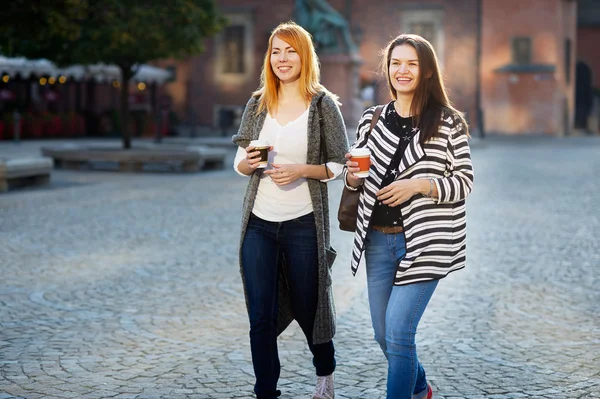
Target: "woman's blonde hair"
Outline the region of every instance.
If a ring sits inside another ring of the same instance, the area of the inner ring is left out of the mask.
[[[279,25],[273,30],[269,39],[268,48],[265,55],[261,75],[261,84],[259,89],[252,94],[259,97],[259,103],[256,114],[260,114],[265,109],[270,112],[276,111],[278,102],[279,90],[281,84],[279,79],[275,74],[271,66],[271,56],[273,44],[273,40],[276,36],[290,45],[296,51],[299,56],[301,64],[301,69],[299,79],[299,89],[306,102],[309,104],[313,96],[320,92],[324,92],[331,97],[337,102],[338,97],[327,90],[320,82],[320,68],[319,61],[312,40],[310,33],[300,26],[293,22],[289,21]]]

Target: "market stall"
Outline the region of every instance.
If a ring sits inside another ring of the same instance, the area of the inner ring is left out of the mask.
[[[90,136],[117,135],[119,113],[118,101],[122,83],[119,66],[102,64],[88,65],[76,65],[60,68],[48,60],[42,59],[36,60],[0,56],[0,139],[14,139]],[[133,126],[134,132],[150,134],[155,130],[154,124],[158,110],[157,90],[159,86],[170,80],[171,76],[169,71],[149,65],[140,65],[130,82],[131,103],[145,105],[132,108],[132,112],[137,112],[135,121],[145,126]]]

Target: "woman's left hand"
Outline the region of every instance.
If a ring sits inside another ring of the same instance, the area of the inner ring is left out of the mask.
[[[391,207],[397,206],[403,203],[419,192],[420,185],[417,180],[405,179],[407,180],[397,180],[391,183],[377,192],[377,199],[383,203]]]
[[[269,175],[275,183],[279,186],[283,186],[291,183],[302,177],[302,165],[294,164],[286,164],[282,165],[278,164],[270,164],[274,168],[265,171],[264,173]]]

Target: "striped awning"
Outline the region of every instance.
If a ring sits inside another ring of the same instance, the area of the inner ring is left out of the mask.
[[[61,76],[77,81],[88,80],[92,79],[98,82],[105,82],[120,81],[121,77],[120,68],[115,65],[97,64],[91,65],[75,65],[64,68],[58,68],[51,61],[44,59],[33,60],[21,57],[12,58],[6,57],[0,55],[0,75],[7,75],[14,79],[18,76],[26,79],[32,77],[53,77],[57,78]],[[171,73],[164,69],[144,64],[137,67],[137,72],[132,79],[138,82],[156,83],[163,84],[171,78]]]

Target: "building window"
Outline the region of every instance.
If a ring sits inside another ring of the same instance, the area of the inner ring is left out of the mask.
[[[242,25],[235,25],[231,26],[225,27],[223,34],[223,52],[224,56],[223,69],[223,73],[245,73],[244,57],[245,51],[244,45],[245,37],[245,27]]]
[[[415,34],[420,35],[431,43],[433,44],[436,40],[435,31],[435,26],[433,22],[414,22],[410,24],[409,32]]]
[[[516,37],[512,39],[512,63],[519,65],[527,65],[531,64],[531,56],[532,48],[531,37]]]
[[[402,12],[401,21],[401,30],[407,33],[417,34],[428,40],[434,48],[437,54],[439,60],[443,65],[445,48],[444,41],[444,10],[436,8],[430,9],[406,9]]]
[[[255,32],[252,11],[231,11],[223,14],[229,22],[228,26],[224,27],[214,38],[215,53],[214,62],[214,76],[215,80],[218,85],[228,85],[228,87],[244,84],[255,78],[254,64]]]

